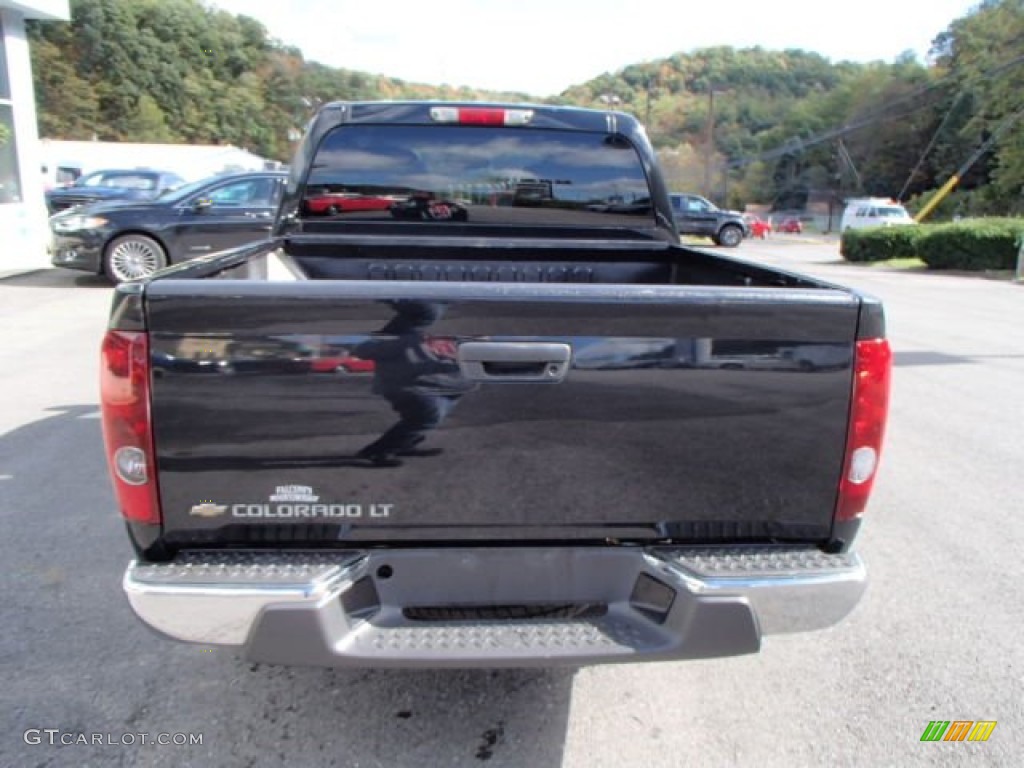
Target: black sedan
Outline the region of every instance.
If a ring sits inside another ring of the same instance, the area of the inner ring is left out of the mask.
[[[176,174],[166,171],[146,169],[132,170],[101,170],[80,177],[70,185],[46,191],[46,202],[50,215],[72,207],[116,200],[147,200],[155,198],[167,191],[183,185],[186,181]]]
[[[52,262],[55,266],[104,274],[115,283],[145,277],[170,264],[263,239],[269,235],[286,174],[278,172],[253,172],[219,176],[186,185],[147,202],[125,202],[103,203],[65,211],[50,217]]]

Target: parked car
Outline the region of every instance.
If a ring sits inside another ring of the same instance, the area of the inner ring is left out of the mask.
[[[894,200],[883,198],[848,199],[842,216],[840,228],[842,232],[852,229],[859,229],[871,227],[885,227],[903,225],[913,225],[915,221],[901,204]]]
[[[373,373],[375,369],[375,362],[371,360],[366,360],[353,356],[334,356],[330,357],[318,357],[310,360],[310,371],[317,373],[343,373],[347,374],[368,373]]]
[[[50,218],[52,262],[55,266],[103,274],[115,283],[145,277],[167,265],[252,242],[268,237],[286,173],[277,172],[251,172],[213,177],[181,187],[150,201],[102,203],[61,212]]]
[[[417,193],[404,200],[393,204],[389,208],[392,217],[401,220],[455,221],[468,222],[468,211],[464,206],[449,200],[436,199],[431,193]]]
[[[320,192],[307,195],[303,201],[303,206],[306,213],[312,215],[334,216],[348,212],[387,211],[396,202],[395,198],[349,193]]]
[[[78,177],[72,184],[51,189],[46,192],[46,201],[49,212],[53,214],[69,208],[101,202],[120,200],[147,200],[155,198],[167,191],[182,186],[186,182],[181,176],[167,171],[147,169],[123,170],[101,170]]]
[[[705,198],[690,194],[670,194],[670,200],[673,216],[679,234],[701,235],[712,238],[715,244],[728,247],[737,247],[745,237],[749,237],[750,233],[742,214],[738,212],[720,209]]]
[[[803,230],[803,225],[799,218],[793,217],[788,217],[781,220],[776,227],[776,231],[782,233],[791,233],[800,234]]]
[[[773,226],[770,220],[766,220],[752,214],[744,214],[744,220],[749,230],[749,236],[764,239],[773,232]]]

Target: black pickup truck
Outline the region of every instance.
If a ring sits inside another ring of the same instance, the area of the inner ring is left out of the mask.
[[[718,657],[758,651],[764,634],[825,628],[852,611],[865,586],[865,567],[851,548],[875,475],[887,411],[890,359],[880,303],[843,287],[679,246],[665,186],[642,128],[626,114],[565,108],[423,103],[333,103],[320,108],[297,152],[270,240],[196,259],[118,286],[101,356],[104,439],[118,502],[136,553],[122,581],[132,608],[144,622],[175,640],[232,647],[255,661],[336,666],[518,666]],[[290,279],[250,279],[253,265],[269,255],[287,266]],[[515,191],[525,178],[539,191],[517,205]],[[345,202],[332,208],[305,202],[328,195]]]

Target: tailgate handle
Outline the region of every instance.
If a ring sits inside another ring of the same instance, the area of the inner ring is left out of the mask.
[[[569,370],[572,354],[570,345],[563,343],[535,342],[466,342],[459,345],[457,357],[462,374],[471,380],[499,382],[522,382],[555,383],[561,381]]]

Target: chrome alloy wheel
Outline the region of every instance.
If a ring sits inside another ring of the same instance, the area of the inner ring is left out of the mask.
[[[743,238],[743,232],[737,225],[726,225],[721,231],[718,238],[721,245],[728,247],[735,247],[739,245]]]
[[[124,239],[113,246],[108,259],[111,276],[115,281],[120,282],[132,280],[148,276],[164,265],[163,255],[147,240],[137,239]]]

